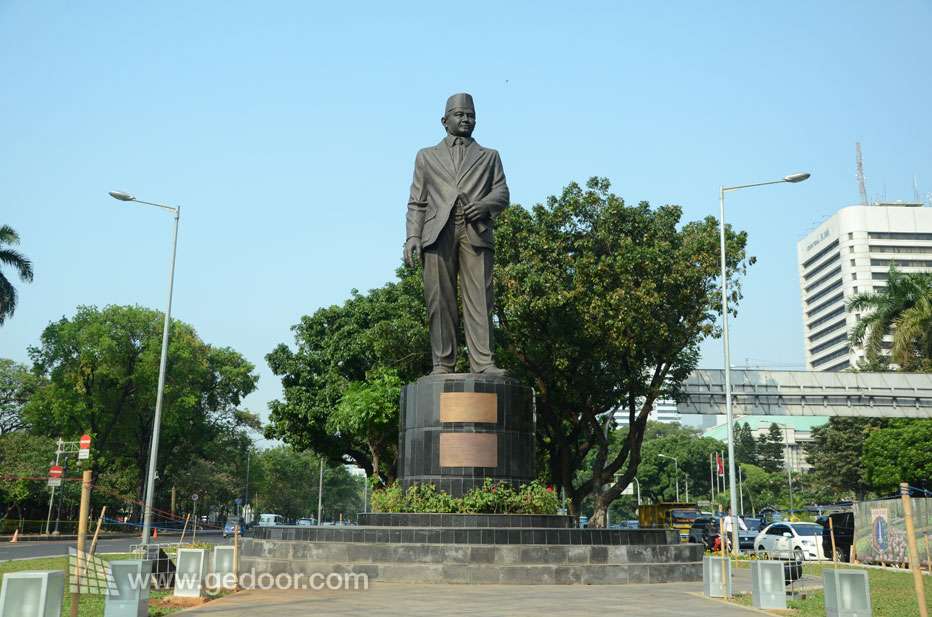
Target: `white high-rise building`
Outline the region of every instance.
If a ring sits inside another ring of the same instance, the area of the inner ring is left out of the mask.
[[[675,401],[669,400],[659,400],[655,402],[649,419],[653,421],[669,423],[681,423],[681,417],[677,410]],[[621,426],[627,426],[629,423],[629,415],[627,409],[616,409],[613,413],[616,425]]]
[[[656,401],[649,417],[651,421],[666,423],[673,423],[704,430],[713,426],[722,421],[725,416],[692,414],[679,414],[675,401],[665,399]],[[617,426],[629,426],[629,416],[627,410],[617,408],[614,412],[614,418]]]
[[[804,341],[807,370],[840,371],[857,365],[864,356],[864,349],[850,347],[848,336],[862,315],[849,313],[846,306],[851,297],[859,293],[875,291],[885,286],[891,263],[903,272],[932,271],[932,208],[910,203],[882,203],[868,206],[844,207],[797,243],[804,330]],[[889,336],[884,339],[884,348],[890,348]]]

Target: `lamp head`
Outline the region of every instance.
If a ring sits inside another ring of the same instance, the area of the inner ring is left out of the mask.
[[[109,195],[118,200],[125,201],[135,201],[136,199],[134,196],[122,191],[110,191]]]
[[[796,173],[784,177],[784,182],[795,183],[801,182],[806,180],[810,177],[811,173]]]

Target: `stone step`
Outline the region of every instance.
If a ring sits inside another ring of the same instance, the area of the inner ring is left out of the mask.
[[[340,542],[320,543],[246,538],[240,552],[242,559],[271,560],[300,563],[406,564],[462,565],[494,564],[503,566],[518,565],[623,565],[685,563],[701,563],[703,546],[695,544],[604,546],[423,544],[396,544]]]
[[[469,527],[453,527],[329,526],[298,527],[294,526],[258,527],[251,529],[249,537],[258,540],[415,544],[576,545],[643,545],[678,544],[680,539],[678,530],[656,529],[535,528],[517,527],[490,528],[477,526],[481,521],[478,515],[466,515],[463,519]]]
[[[360,578],[364,575],[369,585],[379,581],[386,582],[532,585],[537,584],[636,584],[701,581],[701,563],[694,562],[686,563],[593,564],[515,564],[397,563],[365,563],[294,561],[263,558],[243,557],[240,564],[241,573],[251,573],[261,586],[263,574],[269,579],[286,573],[297,587],[316,580],[319,585],[330,575],[337,574],[349,581],[347,585],[362,584]]]

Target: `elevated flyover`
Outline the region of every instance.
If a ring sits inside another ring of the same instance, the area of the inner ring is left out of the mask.
[[[737,415],[839,416],[860,417],[911,418],[932,418],[932,374],[891,372],[878,373],[783,371],[731,369],[733,413]],[[724,369],[701,369],[693,372],[682,385],[680,395],[677,399],[677,411],[682,414],[707,414],[716,415],[725,413]]]

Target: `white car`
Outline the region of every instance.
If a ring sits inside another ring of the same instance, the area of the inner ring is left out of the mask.
[[[765,527],[757,536],[753,542],[759,557],[768,558],[807,560],[826,560],[822,545],[823,526],[813,523],[778,522]]]

